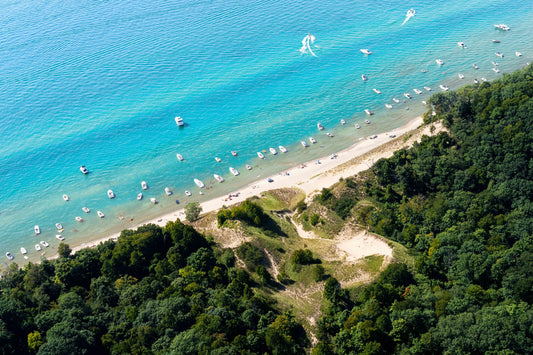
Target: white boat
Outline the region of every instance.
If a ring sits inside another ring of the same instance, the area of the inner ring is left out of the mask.
[[[391,105],[387,103],[386,105],[385,103],[386,108],[391,109],[392,109],[392,105]]]
[[[142,190],[147,190],[148,188],[147,183],[144,181],[142,181],[141,184]]]
[[[21,254],[27,254],[27,250],[23,247],[21,247],[20,250]]]
[[[420,101],[425,105],[427,105],[427,102],[423,100],[424,101]]]
[[[111,199],[115,198],[115,194],[114,193],[110,188],[107,192],[108,197]]]
[[[269,150],[272,155],[276,155],[277,153],[276,149],[271,147],[270,146]]]
[[[245,166],[247,170],[252,170],[252,166],[248,164],[245,165]]]
[[[412,7],[411,9],[407,11],[406,16],[408,18],[409,18],[413,17],[416,13],[416,12]]]
[[[231,153],[233,156],[237,156],[239,154],[235,151],[231,151]]]
[[[422,94],[422,91],[418,89],[413,89],[414,92],[419,95]]]
[[[34,227],[34,231],[36,235],[37,235],[41,233],[40,229],[38,225],[35,225]]]
[[[449,88],[446,86],[441,84],[441,85],[438,86],[444,91],[448,91]]]
[[[355,126],[356,129],[360,129],[361,128],[359,124],[356,123]]]
[[[364,74],[362,74],[362,79],[363,81],[367,81],[368,79],[368,77]]]
[[[481,77],[481,81],[486,82],[487,82],[487,79],[485,77]]]
[[[329,132],[328,132],[325,134],[329,137],[334,137],[334,135]]]
[[[180,116],[176,116],[175,119],[175,123],[176,121],[177,126],[184,126],[184,122],[182,118]]]
[[[192,196],[192,193],[190,191],[186,190],[185,192],[186,196]]]
[[[347,122],[343,119],[340,120],[341,124],[341,125],[345,125],[346,123]]]
[[[459,80],[460,79],[464,79],[465,76],[461,73],[458,73]]]
[[[412,99],[411,95],[408,93],[404,93],[404,97],[406,97],[408,99]]]
[[[505,31],[509,31],[510,29],[510,27],[504,24],[496,24],[493,26],[497,29],[499,29]]]
[[[500,40],[494,39],[491,41],[494,43],[500,43]]]
[[[238,170],[232,167],[229,167],[229,171],[235,176],[239,175],[239,172],[237,171]]]
[[[217,174],[212,175],[214,176],[215,180],[216,180],[220,183],[224,182],[224,178]]]
[[[324,126],[322,124],[318,123],[317,122],[317,127],[319,130],[323,130],[324,128]]]
[[[90,213],[90,209],[87,207],[82,207],[82,211],[86,213]]]
[[[381,91],[375,88],[373,88],[373,91],[377,94],[381,94]]]
[[[475,78],[474,79],[474,83],[477,84],[480,82]]]
[[[378,136],[374,134],[374,135],[369,136],[369,139],[376,139]]]
[[[56,238],[57,239],[61,241],[65,240],[65,238],[60,234],[59,234],[55,236]]]
[[[309,137],[309,141],[313,144],[315,144],[317,142],[313,137]]]
[[[97,214],[99,218],[104,218],[105,216],[103,212],[97,210]]]
[[[439,59],[437,59],[435,60],[438,65],[443,65],[444,64],[443,60]]]
[[[82,222],[84,221],[82,217],[78,216],[76,216],[75,219],[76,221],[81,223]]]
[[[370,124],[371,122],[367,119],[366,118],[364,122],[367,124]]]
[[[152,197],[151,199],[150,197],[150,202],[155,205],[156,204],[158,203],[156,199],[157,198]]]
[[[14,257],[10,252],[6,252],[6,258],[9,260],[13,260],[14,258]]]
[[[137,195],[137,200],[142,200],[143,198],[143,193],[142,192]]]
[[[55,224],[56,228],[60,231],[63,230],[63,227],[61,223],[57,223]]]
[[[257,156],[261,159],[265,159],[265,157],[261,152],[257,152]]]
[[[194,181],[197,186],[201,188],[205,188],[205,184],[200,180],[195,178]]]
[[[366,114],[370,116],[371,115],[373,115],[373,112],[371,110],[367,109],[364,110]]]
[[[494,67],[494,68],[491,69],[496,73],[499,73],[501,71],[499,69]]]
[[[424,89],[427,91],[431,91],[432,89],[430,87],[426,86],[424,86]]]
[[[495,55],[501,58],[505,57],[504,56],[503,53],[499,52],[495,52]]]
[[[458,46],[462,48],[466,48],[466,46],[464,42],[457,42]]]
[[[281,152],[283,153],[287,153],[287,149],[283,146],[281,145],[278,147]]]
[[[44,247],[49,247],[49,244],[45,241],[40,241],[40,244]]]
[[[85,167],[87,166],[82,165],[80,168],[81,173],[86,174],[90,173],[89,172],[87,168]]]
[[[479,69],[478,65],[474,63],[473,66],[473,68],[477,70],[478,69]]]
[[[42,249],[41,245],[39,244],[35,244],[34,248],[35,248],[36,251],[41,251]]]
[[[216,162],[221,162],[221,159],[217,157],[214,158]]]
[[[399,103],[401,101],[399,99],[395,98],[391,99],[396,103]]]
[[[372,54],[372,52],[368,49],[360,49],[360,50],[363,54],[368,55]]]
[[[69,196],[67,194],[63,194],[63,196],[62,196],[64,200],[65,201],[69,201]]]
[[[305,148],[309,146],[308,145],[305,141],[301,141],[301,145]]]
[[[491,62],[494,66],[498,66],[500,64],[498,63],[493,61]]]
[[[181,154],[177,153],[176,156],[179,161],[183,161],[184,159],[184,158]]]
[[[515,55],[518,57],[522,56],[522,53],[517,51],[516,50]]]
[[[166,186],[164,190],[166,195],[168,196],[172,195],[172,190],[171,192],[170,188],[167,187]],[[194,179],[196,184],[196,181],[200,182],[203,185],[203,184],[200,180]],[[199,185],[197,186],[204,187],[206,186],[201,186]]]

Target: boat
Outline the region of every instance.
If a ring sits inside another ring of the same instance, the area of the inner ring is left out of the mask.
[[[309,137],[309,141],[313,144],[315,144],[317,142],[313,137]]]
[[[103,212],[97,210],[97,214],[99,218],[104,218],[105,216]]]
[[[184,122],[182,118],[180,116],[176,116],[175,119],[175,123],[176,121],[177,126],[184,126]]]
[[[147,183],[144,181],[142,181],[141,184],[142,190],[147,190],[148,188]]]
[[[152,197],[151,199],[150,197],[150,202],[155,205],[156,204],[159,202],[155,199],[157,198]]]
[[[276,149],[271,147],[270,146],[269,150],[272,155],[276,155],[277,153]]]
[[[36,251],[41,251],[42,249],[41,245],[39,244],[35,244],[34,248],[35,248]]]
[[[492,40],[493,43],[500,43],[500,40],[494,39],[496,40]]]
[[[281,152],[283,153],[287,153],[287,149],[283,146],[281,145],[278,147]]]
[[[69,196],[67,194],[63,194],[63,196],[62,196],[64,200],[65,201],[69,201]]]
[[[406,16],[408,18],[409,18],[413,17],[416,13],[416,12],[412,7],[411,9],[407,11]]]
[[[498,63],[493,61],[491,62],[494,66],[498,66],[500,64]]]
[[[369,139],[376,139],[378,136],[374,134],[374,135],[369,136]]]
[[[474,83],[477,84],[480,82],[475,78],[474,79]]]
[[[205,184],[200,180],[195,178],[194,181],[197,186],[201,188],[205,188]]]
[[[115,194],[114,193],[110,188],[107,192],[108,197],[111,199],[115,198]]]
[[[501,58],[505,57],[504,56],[503,53],[499,52],[495,52],[495,55]]]
[[[25,255],[23,254],[27,254],[27,250],[23,247],[20,248],[21,254]]]
[[[355,126],[356,129],[360,129],[361,128],[359,124],[356,123]]]
[[[361,74],[363,75],[361,76],[363,81],[367,81],[368,79],[368,78],[365,74]]]
[[[36,235],[37,235],[41,233],[40,229],[38,225],[35,225],[34,227],[34,231]]]
[[[329,137],[334,137],[334,135],[329,132],[328,132],[325,134]]]
[[[60,234],[59,234],[55,236],[58,240],[62,241],[66,239]]]
[[[458,46],[462,48],[466,48],[466,46],[464,42],[457,42]]]
[[[142,192],[137,195],[137,200],[142,200],[143,198],[143,193]]]
[[[305,148],[309,147],[308,146],[308,145],[305,141],[301,141],[301,145]]]
[[[252,170],[252,166],[248,164],[245,165],[245,166],[247,170]]]
[[[443,60],[439,59],[437,59],[435,60],[438,65],[443,65],[444,64]]]
[[[214,158],[216,162],[221,162],[221,159],[217,157]]]
[[[377,94],[381,94],[381,91],[375,88],[373,88],[373,91]]]
[[[176,156],[179,161],[183,161],[184,159],[182,155],[178,153],[177,152]]]
[[[324,126],[322,124],[318,123],[317,122],[317,127],[319,130],[323,130],[324,128]]]
[[[49,247],[49,244],[45,241],[40,241],[40,244],[44,247]]]
[[[212,175],[214,176],[215,180],[216,180],[220,183],[224,182],[224,178],[217,174]]]
[[[396,103],[399,103],[401,101],[399,99],[395,98],[391,99]]]
[[[9,260],[13,260],[14,258],[14,257],[10,252],[6,252],[6,258]]]
[[[439,85],[442,90],[444,91],[448,91],[449,88],[447,86],[440,84],[442,85]]]
[[[233,156],[237,156],[239,154],[235,151],[231,151],[231,153]]]
[[[479,69],[478,65],[474,63],[473,66],[473,68],[477,70],[478,69]]]
[[[494,67],[494,68],[491,69],[496,73],[499,73],[501,71],[499,69]]]
[[[170,188],[166,187],[165,188],[164,190],[166,195],[168,196],[172,195],[172,190],[171,192]],[[198,186],[203,187],[205,187],[201,181],[196,179],[194,179],[196,184],[196,180],[197,181],[203,186],[198,185]]]
[[[510,27],[504,24],[496,24],[493,26],[497,29],[504,31],[509,31],[510,29]]]
[[[424,89],[427,91],[431,91],[432,89],[430,87],[426,86],[424,86]]]
[[[237,171],[238,170],[232,167],[229,167],[229,171],[235,176],[239,175],[239,172]]]
[[[386,105],[385,103],[386,108],[391,109],[392,109],[392,105],[391,105],[387,103]]]
[[[187,190],[185,192],[186,196],[192,196],[191,192]]]
[[[522,53],[517,51],[516,50],[515,55],[518,57],[522,56]]]
[[[364,110],[366,114],[370,116],[371,115],[373,115],[373,112],[371,110],[367,109]]]
[[[82,217],[78,216],[76,216],[75,219],[76,221],[81,223],[82,222],[84,221]]]
[[[368,49],[360,49],[360,50],[363,54],[368,55],[372,54],[372,52]]]
[[[257,152],[258,157],[261,159],[265,159],[265,157],[261,152]]]
[[[371,122],[367,119],[366,118],[364,122],[367,124],[370,124]]]
[[[414,92],[419,95],[422,94],[422,91],[418,89],[413,89]]]
[[[459,80],[460,79],[464,79],[465,76],[461,73],[458,73]]]
[[[63,230],[63,227],[61,223],[57,223],[55,224],[56,228],[60,231]]]
[[[486,82],[487,82],[487,79],[485,77],[481,77],[481,81]]]
[[[85,167],[87,166],[82,165],[80,168],[81,173],[85,174],[89,174],[89,172],[87,168]]]
[[[86,213],[90,213],[90,209],[87,207],[82,207],[82,211]]]
[[[340,120],[341,124],[341,125],[345,125],[346,123],[347,122],[343,119]]]
[[[424,101],[420,101],[425,105],[427,105],[427,102],[423,100]]]
[[[404,96],[408,99],[412,99],[412,96],[408,93],[404,93]]]

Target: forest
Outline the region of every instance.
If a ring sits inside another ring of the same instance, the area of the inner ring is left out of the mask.
[[[67,244],[60,244],[58,259],[20,267],[14,263],[0,278],[0,353],[8,354],[393,354],[522,354],[533,352],[533,143],[533,66],[496,80],[434,95],[429,99],[430,110],[424,117],[425,124],[441,121],[447,130],[423,139],[411,148],[396,151],[391,158],[378,160],[369,170],[322,191],[310,202],[337,215],[341,221],[353,221],[360,227],[408,247],[413,263],[393,262],[370,283],[346,288],[325,272],[309,250],[298,250],[291,255],[291,262],[300,265],[311,264],[322,272],[315,280],[323,289],[320,318],[316,326],[316,341],[312,341],[298,318],[262,290],[267,288],[273,293],[280,284],[266,271],[262,252],[248,242],[235,249],[224,249],[190,225],[176,220],[163,227],[148,225],[122,232],[119,238],[73,253]],[[283,230],[269,214],[251,200],[238,206],[220,211],[216,217],[219,228],[234,219],[265,230],[267,237],[284,238]],[[312,228],[321,226],[321,216],[307,216],[309,206],[302,202],[291,212],[309,219]],[[237,259],[244,260],[246,267],[239,266]]]

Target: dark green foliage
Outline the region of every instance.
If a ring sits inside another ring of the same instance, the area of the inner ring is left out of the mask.
[[[200,206],[199,202],[194,202],[187,204],[185,208],[185,212],[186,220],[190,222],[197,220],[199,216],[202,211],[202,207]]]
[[[320,218],[318,214],[312,214],[309,218],[309,223],[313,226],[314,226],[319,223]]]
[[[259,265],[264,262],[264,255],[262,251],[257,247],[253,243],[247,242],[240,245],[236,250],[237,255],[245,264],[248,270],[254,271],[257,267]]]
[[[307,249],[299,249],[294,251],[290,258],[290,262],[294,265],[306,265],[320,262],[321,261],[314,258],[312,253],[311,250]]]

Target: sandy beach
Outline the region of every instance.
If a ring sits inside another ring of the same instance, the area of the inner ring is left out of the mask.
[[[401,127],[372,137],[365,137],[350,147],[337,153],[333,156],[328,156],[301,164],[270,177],[274,181],[268,182],[266,178],[250,184],[227,195],[218,197],[201,203],[203,213],[215,211],[225,206],[229,206],[243,201],[250,197],[259,195],[263,192],[274,189],[295,187],[305,192],[308,199],[325,187],[329,187],[341,179],[354,175],[369,168],[373,163],[382,158],[391,156],[398,149],[410,146],[424,135],[431,135],[430,126],[420,127],[424,123],[420,115]],[[184,207],[139,224],[134,228],[150,223],[164,226],[168,221],[185,220]],[[76,246],[71,247],[74,252],[86,247],[91,247],[109,239],[118,237],[121,233],[115,233],[103,238]],[[434,132],[440,131],[439,126]]]

